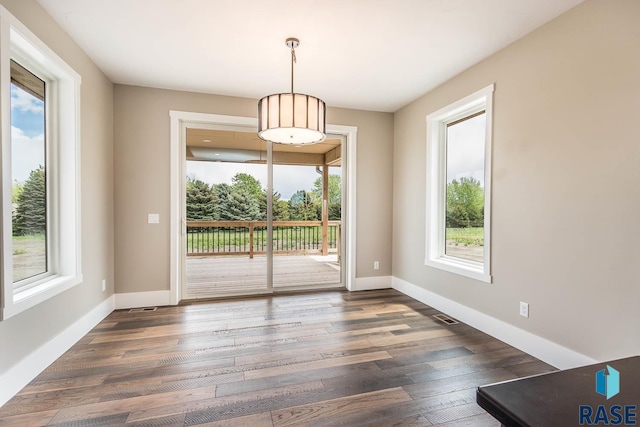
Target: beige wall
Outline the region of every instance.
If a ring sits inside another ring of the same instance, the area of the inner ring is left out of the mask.
[[[395,116],[393,275],[593,358],[604,359],[640,353],[640,310],[637,305],[640,300],[640,229],[637,218],[640,207],[640,29],[640,2],[633,0],[591,0],[582,4],[398,111]],[[493,284],[486,284],[424,266],[426,115],[494,81],[495,87],[493,156],[492,257]],[[530,303],[530,319],[518,317],[519,300]]]
[[[34,0],[0,0],[1,4],[13,14],[81,75],[81,169],[82,267],[84,282],[50,300],[0,323],[0,375],[63,331],[113,293],[114,274],[113,265],[113,249],[114,245],[113,220],[113,85],[81,50]],[[101,279],[107,279],[107,292],[101,292]]]
[[[257,117],[257,101],[252,99],[115,85],[115,175],[116,293],[122,293],[169,290],[170,228],[170,128],[169,111],[173,110],[249,117]],[[328,108],[327,123],[358,126],[357,171],[357,277],[382,276],[391,275],[391,266],[393,122],[392,114]],[[160,225],[147,225],[147,213],[160,213]],[[381,270],[373,271],[373,260],[380,260]]]

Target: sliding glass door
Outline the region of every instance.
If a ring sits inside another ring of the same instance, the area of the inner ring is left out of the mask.
[[[342,198],[341,179],[342,141],[340,137],[329,138],[323,143],[302,147],[266,143],[257,137],[255,131],[217,126],[186,130],[186,174],[185,178],[186,258],[185,262],[186,278],[182,291],[182,299],[193,299],[265,293],[281,290],[338,287],[343,283],[341,266]]]

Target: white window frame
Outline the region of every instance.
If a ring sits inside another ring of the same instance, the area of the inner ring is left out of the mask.
[[[53,221],[51,213],[53,187],[47,166],[52,160],[51,156],[52,152],[49,142],[50,133],[52,133],[48,124],[52,122],[52,118],[48,106],[49,100],[53,94],[52,87],[55,88],[55,78],[50,75],[45,75],[30,67],[31,61],[26,57],[17,52],[12,52],[11,59],[40,79],[45,82],[45,148],[45,173],[46,179],[45,183],[46,189],[46,222],[47,226],[46,249],[46,255],[47,271],[34,275],[13,283],[14,291],[22,292],[31,287],[37,286],[42,281],[53,274],[51,266],[55,264],[52,248],[52,239],[55,229],[50,228]]]
[[[7,319],[39,304],[82,282],[81,261],[80,174],[80,76],[4,7],[0,6],[0,84],[3,89],[0,96],[0,132],[2,172],[2,221],[1,252],[2,262],[0,320]],[[48,273],[16,283],[26,286],[16,286],[13,282],[12,219],[11,208],[12,178],[11,135],[10,62],[12,58],[47,82],[46,101],[47,181],[48,249]]]
[[[491,193],[492,121],[494,83],[426,116],[427,139],[426,214],[426,234],[425,265],[437,268],[489,283],[492,279],[490,274],[491,258],[490,230],[491,222]],[[446,255],[445,251],[446,207],[446,146],[447,124],[483,110],[485,110],[486,118],[484,173],[484,230],[483,263]]]

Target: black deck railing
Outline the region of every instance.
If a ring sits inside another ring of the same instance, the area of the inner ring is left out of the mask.
[[[187,239],[187,256],[242,255],[248,255],[252,259],[254,254],[265,254],[267,249],[267,226],[265,221],[188,221],[186,225]],[[273,247],[274,253],[300,254],[315,253],[326,255],[330,253],[340,253],[340,240],[341,228],[340,221],[328,221],[325,229],[321,221],[273,221]]]

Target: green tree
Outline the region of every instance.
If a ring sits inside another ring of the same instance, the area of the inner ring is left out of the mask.
[[[263,190],[260,181],[255,178],[251,175],[246,173],[237,173],[232,179],[232,186],[234,190],[243,191],[257,199],[259,198]]]
[[[13,235],[20,235],[40,234],[46,232],[46,187],[45,170],[43,166],[38,167],[40,168],[31,171],[22,188],[22,192],[17,196],[17,205],[16,214],[13,218]]]
[[[258,200],[254,195],[249,193],[244,189],[232,189],[231,193],[229,194],[225,208],[224,216],[229,220],[234,221],[255,221],[260,219],[260,209]],[[221,212],[221,217],[223,216],[223,212]]]
[[[290,214],[291,220],[298,221],[314,221],[319,219],[317,208],[316,204],[315,204],[311,193],[309,193],[304,190],[299,190],[290,198]]]
[[[281,195],[278,191],[273,191],[273,221],[288,221],[290,218],[290,214],[289,210],[290,206],[288,202],[281,199]],[[267,193],[265,188],[261,191],[259,199],[260,211],[260,220],[266,220],[267,216]]]
[[[23,191],[23,184],[17,181],[14,181],[12,185],[12,204],[16,204],[17,205],[20,195]]]
[[[245,173],[237,173],[232,179],[232,185],[224,184],[219,184],[214,186],[214,192],[218,195],[219,203],[219,216],[221,220],[238,221],[253,221],[261,219],[260,200],[263,192],[261,186],[260,181],[249,174]]]
[[[292,195],[289,202],[291,207],[303,202],[306,192],[303,190],[298,190],[297,192]]]
[[[232,187],[224,182],[219,184],[214,184],[212,188],[213,192],[217,198],[218,204],[218,219],[225,221],[232,220],[228,212],[229,199],[232,192]]]
[[[220,183],[222,184],[215,184],[211,187],[214,193],[219,200],[219,203],[223,203],[228,197],[228,196],[231,192],[232,191],[231,186],[225,183]]]
[[[341,175],[331,174],[329,175],[328,192],[328,206],[329,220],[341,220]],[[322,196],[323,192],[322,185],[323,180],[322,177],[318,177],[314,182],[311,192],[314,196],[314,200],[316,204],[316,208],[318,212],[318,217],[322,218]]]
[[[218,198],[214,190],[206,183],[200,180],[193,178],[188,178],[186,186],[186,208],[187,220],[205,220],[209,221],[216,220],[220,218],[218,202]]]
[[[290,205],[288,201],[282,200],[274,200],[273,209],[273,217],[274,221],[287,221],[291,220]]]
[[[484,219],[484,190],[481,186],[479,181],[471,177],[462,177],[459,181],[455,179],[447,185],[447,189],[446,222],[446,226],[456,228],[474,226],[481,226]]]
[[[263,189],[260,194],[258,198],[260,213],[260,220],[266,220],[267,218],[267,196],[266,189]],[[274,196],[274,203],[276,198],[276,193],[279,197],[279,193],[273,192]]]
[[[20,194],[23,192],[23,184],[19,182],[17,180],[13,182],[12,187],[12,221],[13,221],[17,212],[17,209],[19,201]]]
[[[329,220],[341,220],[341,203],[337,202],[339,203],[333,203],[329,204]]]
[[[331,174],[330,173],[328,183],[328,200],[329,204],[337,203],[341,203],[341,175]],[[322,177],[318,177],[314,182],[313,187],[311,191],[317,199],[322,199],[323,191],[322,184],[323,180]]]

